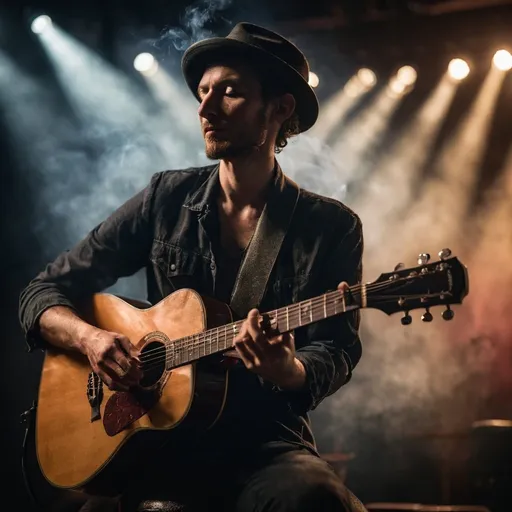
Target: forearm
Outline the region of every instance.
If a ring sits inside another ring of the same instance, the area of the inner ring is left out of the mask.
[[[295,357],[293,361],[293,364],[289,372],[280,376],[275,380],[274,384],[281,389],[293,391],[294,390],[299,390],[305,387],[306,383],[306,371],[304,365],[300,360]]]
[[[131,198],[100,224],[91,230],[85,238],[68,251],[64,251],[21,291],[19,301],[19,318],[29,349],[44,348],[46,342],[61,347],[78,348],[77,330],[82,330],[84,323],[75,312],[83,301],[114,284],[120,277],[132,275],[146,264],[152,241],[149,207],[153,184]],[[54,310],[47,314],[47,310]]]
[[[84,354],[84,341],[86,334],[95,328],[79,317],[71,308],[63,306],[55,306],[48,309],[41,314],[39,321],[39,333],[44,340],[55,347],[78,351]]]
[[[297,351],[295,359],[295,370],[289,378],[280,383],[276,383],[274,390],[283,393],[293,410],[300,414],[304,414],[316,408],[325,397],[333,393],[348,381],[350,374],[349,366],[341,351],[327,351],[318,346],[311,346]]]

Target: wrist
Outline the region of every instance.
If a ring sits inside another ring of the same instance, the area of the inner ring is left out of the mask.
[[[97,328],[85,322],[81,322],[75,326],[74,332],[72,334],[72,342],[73,348],[78,351],[84,355],[87,355],[87,349],[89,345],[89,341],[95,336],[98,330]]]
[[[278,387],[284,390],[296,390],[301,388],[305,385],[306,379],[306,373],[305,368],[302,362],[298,359],[294,358],[292,363],[288,371],[282,373],[280,377],[274,384]]]

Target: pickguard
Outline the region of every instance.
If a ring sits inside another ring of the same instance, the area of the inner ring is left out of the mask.
[[[114,393],[106,403],[103,420],[105,431],[109,436],[114,436],[122,431],[145,414],[147,414],[158,401],[161,395],[162,386],[156,386],[149,390],[141,389],[134,391],[126,392],[122,391]]]

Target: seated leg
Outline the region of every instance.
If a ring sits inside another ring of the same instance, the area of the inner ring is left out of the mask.
[[[238,498],[236,506],[236,512],[310,512],[315,509],[324,512],[366,512],[365,508],[345,486],[332,467],[323,460],[305,450],[292,450],[274,457],[270,462],[256,470],[246,482]]]

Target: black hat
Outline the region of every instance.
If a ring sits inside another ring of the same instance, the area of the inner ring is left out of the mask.
[[[182,70],[187,83],[194,95],[199,99],[197,88],[207,66],[223,57],[239,56],[276,81],[283,92],[288,92],[294,95],[296,102],[296,112],[299,118],[299,126],[300,132],[304,132],[313,126],[318,117],[319,107],[317,97],[308,82],[309,78],[309,65],[303,53],[292,43],[278,34],[262,27],[243,22],[236,25],[227,37],[218,37],[206,39],[198,42],[189,47],[185,52],[182,59]]]

